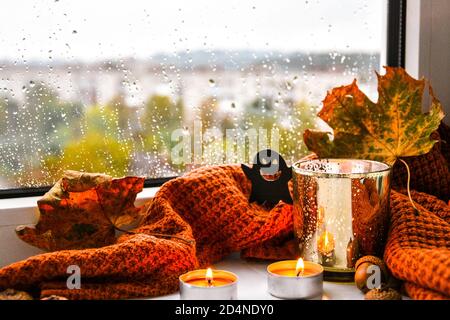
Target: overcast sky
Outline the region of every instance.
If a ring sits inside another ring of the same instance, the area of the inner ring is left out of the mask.
[[[242,49],[296,51],[342,50],[347,51],[379,51],[384,45],[385,6],[386,0],[236,0],[125,0],[3,0],[0,12],[0,59],[36,60],[61,59],[79,59],[88,60],[127,57],[145,58],[156,52],[171,52],[189,49]]]

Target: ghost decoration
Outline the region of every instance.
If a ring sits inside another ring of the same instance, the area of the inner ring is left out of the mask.
[[[273,206],[277,204],[280,200],[288,204],[292,204],[292,199],[288,187],[288,183],[292,176],[292,171],[290,167],[288,167],[284,159],[276,152],[270,149],[266,149],[258,152],[253,160],[253,164],[251,167],[241,164],[241,167],[244,173],[251,182],[252,188],[249,200],[250,203],[255,201],[259,204]]]

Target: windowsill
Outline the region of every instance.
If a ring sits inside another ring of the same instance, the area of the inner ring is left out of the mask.
[[[0,268],[11,263],[21,260],[36,254],[42,253],[43,251],[28,244],[22,241],[16,236],[15,231],[16,227],[20,225],[33,225],[37,223],[39,217],[39,213],[37,207],[37,201],[42,197],[38,196],[36,197],[26,197],[18,198],[0,199]],[[142,192],[138,194],[135,203],[137,206],[141,205],[146,201],[153,197],[160,187],[152,187],[150,188],[145,188]]]
[[[249,261],[240,259],[239,253],[234,253],[218,263],[213,268],[231,271],[237,275],[239,279],[238,294],[238,300],[279,300],[273,296],[268,293],[267,282],[267,269],[268,262],[260,261]],[[323,296],[315,298],[314,300],[360,300],[364,299],[364,294],[352,283],[339,283],[324,281],[323,286]],[[161,300],[176,300],[180,299],[179,291],[173,294],[152,298],[150,299]],[[403,299],[407,299],[405,296]]]
[[[0,267],[7,265],[13,262],[21,260],[33,255],[42,253],[42,251],[23,242],[15,234],[14,229],[19,225],[27,225],[36,223],[39,215],[37,208],[37,200],[42,197],[25,197],[21,198],[0,199]],[[239,299],[250,299],[265,300],[276,299],[267,292],[267,288],[266,271],[267,263],[247,261],[239,259],[239,254],[233,254],[215,265],[215,267],[232,271],[239,276],[240,282],[238,295]],[[354,300],[363,299],[361,292],[354,286],[347,284],[339,284],[324,282],[324,295],[323,299],[352,299]],[[155,187],[153,188],[145,188],[142,192],[138,194],[135,204],[140,205],[149,199],[153,197],[159,188]],[[179,299],[179,292],[169,295],[153,298],[154,299],[164,299],[175,300]],[[255,291],[255,285],[259,286]]]
[[[0,199],[0,216],[5,210],[12,209],[33,209],[37,207],[37,202],[42,196],[36,196],[34,197],[26,197],[14,198]],[[142,192],[137,195],[136,205],[138,205],[145,201],[154,196],[159,187],[152,187],[150,188],[144,188]]]
[[[17,237],[14,231],[18,225],[30,225],[36,223],[39,215],[36,204],[39,197],[25,197],[21,198],[0,199],[0,268],[9,264],[43,252],[37,248],[33,247],[22,241]],[[249,299],[264,300],[277,299],[270,295],[267,291],[266,271],[267,263],[241,260],[238,254],[233,254],[215,265],[216,268],[229,270],[237,274],[240,280],[239,299]],[[363,294],[353,285],[346,283],[342,283],[324,282],[324,294],[322,299],[329,300],[339,300],[343,299],[358,300],[364,298]],[[140,206],[146,201],[153,197],[159,188],[153,187],[151,188],[145,188],[142,192],[138,194],[135,204]],[[179,299],[179,292],[174,294],[153,298],[156,299],[167,299],[174,300]]]

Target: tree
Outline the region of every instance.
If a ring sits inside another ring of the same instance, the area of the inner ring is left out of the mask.
[[[118,123],[117,124],[119,129],[123,132],[131,131],[133,129],[129,126],[136,120],[134,112],[133,114],[133,109],[129,106],[125,100],[123,95],[117,95],[106,104],[105,108],[110,112],[114,114],[117,118]]]
[[[202,122],[202,127],[205,129],[214,127],[218,126],[219,122],[219,120],[217,116],[218,110],[219,108],[217,99],[213,97],[207,97],[207,98],[203,100],[198,108],[198,116]]]
[[[169,97],[160,95],[154,95],[150,97],[145,106],[144,115],[142,119],[142,133],[147,149],[155,152],[166,151],[172,147],[171,135],[172,131],[182,127],[183,115],[183,104],[181,99],[175,102]]]
[[[303,132],[307,129],[311,129],[315,127],[317,116],[316,118],[317,108],[304,101],[296,102],[288,102],[288,114],[279,118],[286,118],[288,123],[284,125],[278,125],[280,136],[279,150],[281,154],[292,161],[298,160],[307,154],[308,150],[303,141]]]
[[[283,105],[275,104],[272,98],[257,98],[245,106],[244,115],[244,125],[246,129],[253,128],[257,130],[261,128],[265,129],[272,135],[278,134],[279,139],[278,144],[278,150],[283,157],[287,160],[294,161],[299,159],[307,154],[307,149],[303,142],[302,134],[308,128],[313,128],[315,123],[317,108],[310,105],[304,101],[296,102],[291,99],[283,101]]]
[[[83,109],[81,104],[62,102],[54,90],[42,82],[35,84],[32,80],[26,90],[26,103],[25,120],[29,126],[33,127],[33,131],[40,136],[45,136],[53,132],[56,127],[61,124],[72,125],[72,122],[81,118],[83,114]]]
[[[257,98],[245,105],[244,114],[244,128],[246,129],[253,128],[257,130],[260,129],[265,129],[270,131],[276,124],[278,120],[276,111],[273,104],[272,98]]]
[[[6,136],[12,133],[11,131],[15,130],[17,126],[18,106],[16,102],[9,97],[5,96],[6,97],[0,97],[0,136]]]
[[[120,142],[111,137],[107,137],[98,133],[93,132],[86,135],[79,141],[73,141],[66,145],[61,155],[48,157],[45,162],[46,169],[51,173],[50,176],[53,181],[62,175],[62,172],[67,169],[89,172],[96,172],[105,173],[117,177],[123,176],[128,174],[131,158],[130,149],[130,145],[127,143]]]
[[[50,177],[53,181],[60,177],[63,171],[67,169],[77,170],[91,172],[97,172],[109,174],[113,176],[122,176],[128,174],[129,169],[132,156],[132,144],[129,140],[122,139],[120,134],[118,114],[110,111],[111,109],[100,105],[96,105],[88,108],[83,119],[82,124],[84,135],[79,139],[72,140],[66,144],[60,154],[47,157],[45,161],[45,167],[50,173]]]
[[[52,88],[41,82],[37,83],[31,81],[26,90],[26,98],[25,108],[21,109],[20,126],[21,129],[28,128],[28,133],[34,142],[36,149],[45,149],[45,153],[58,154],[67,141],[77,139],[80,135],[80,120],[82,119],[84,110],[80,103],[67,102],[61,101],[58,95]]]

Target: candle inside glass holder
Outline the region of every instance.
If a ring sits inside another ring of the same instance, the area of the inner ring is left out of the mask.
[[[334,239],[333,235],[329,232],[328,231],[324,231],[320,237],[319,236],[317,246],[318,250],[321,264],[324,266],[328,266],[333,267],[336,261],[336,260],[334,248]]]
[[[321,296],[323,291],[323,268],[319,264],[308,261],[304,261],[301,258],[297,260],[290,260],[282,261],[270,264],[267,269],[268,273],[268,290],[270,294],[276,297],[286,299],[303,299],[316,298]]]
[[[390,180],[391,167],[383,163],[369,160],[349,159],[310,159],[297,162],[293,166],[293,175],[294,229],[302,256],[310,261],[317,262],[323,266],[325,279],[335,281],[352,281],[354,276],[354,264],[361,255],[382,255],[388,229]]]
[[[238,277],[233,273],[223,270],[213,270],[209,268],[207,269],[201,269],[192,271],[182,275],[179,279],[180,283],[180,298],[183,300],[232,300],[237,299],[237,287]]]

